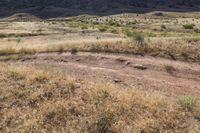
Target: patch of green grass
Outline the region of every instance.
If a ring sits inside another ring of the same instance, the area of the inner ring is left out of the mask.
[[[182,96],[178,98],[178,104],[182,107],[190,111],[194,110],[197,106],[197,100],[194,98],[190,96]]]

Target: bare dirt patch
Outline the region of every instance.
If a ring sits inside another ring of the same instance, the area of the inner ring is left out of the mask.
[[[75,54],[65,53],[61,54],[55,53],[48,54],[44,53],[35,55],[34,58],[29,58],[24,56],[22,60],[19,60],[15,63],[19,64],[34,65],[50,70],[53,69],[62,73],[68,73],[78,78],[93,81],[96,83],[105,82],[110,82],[115,83],[118,87],[122,88],[131,87],[136,88],[147,91],[156,92],[160,93],[166,96],[173,97],[184,95],[189,95],[193,96],[198,99],[200,94],[200,68],[199,64],[195,63],[189,63],[185,62],[168,60],[168,59],[148,57],[136,56],[113,54],[95,53],[79,53]],[[146,69],[142,70],[135,67],[135,65],[141,65],[146,67]],[[169,72],[165,67],[169,66],[174,68],[172,72]]]

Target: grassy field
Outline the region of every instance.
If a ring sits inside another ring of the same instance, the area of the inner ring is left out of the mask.
[[[6,18],[0,20],[0,132],[64,132],[77,133],[82,132],[89,133],[116,133],[120,132],[131,133],[173,133],[200,133],[200,111],[199,100],[192,96],[185,95],[179,96],[171,94],[167,95],[161,95],[164,93],[159,92],[159,88],[175,87],[167,89],[171,90],[182,88],[186,89],[185,85],[193,84],[188,89],[195,90],[197,95],[200,91],[199,81],[200,43],[200,17],[199,13],[152,12],[151,13],[141,14],[130,13],[107,16],[101,16],[83,15],[65,18],[56,18],[44,20],[25,14],[19,14]],[[138,85],[130,88],[123,84],[115,85],[122,81],[118,79],[112,79],[115,83],[109,81],[105,82],[90,80],[95,77],[98,81],[98,74],[90,79],[85,76],[92,75],[93,71],[98,72],[104,71],[108,76],[102,74],[105,79],[118,75]],[[141,90],[143,83],[138,80],[143,78],[147,88],[151,84],[157,93]],[[67,69],[72,72],[73,68],[77,75],[67,74],[63,71]],[[56,69],[52,70],[50,64],[60,66]],[[144,64],[147,65],[147,70],[139,70]],[[117,58],[116,54],[123,54],[125,58]],[[46,63],[43,69],[37,66]],[[152,58],[142,59],[143,56]],[[135,64],[141,60],[142,64]],[[131,56],[135,56],[132,62]],[[80,55],[75,56],[78,51]],[[83,53],[88,51],[89,55]],[[100,52],[100,56],[95,54]],[[131,67],[131,63],[136,63]],[[169,86],[161,87],[165,84]],[[152,76],[152,80],[148,78]]]

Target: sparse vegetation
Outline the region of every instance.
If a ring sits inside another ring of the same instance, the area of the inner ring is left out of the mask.
[[[198,74],[200,58],[200,35],[198,29],[200,27],[199,14],[195,13],[185,13],[165,12],[159,11],[159,12],[135,14],[136,13],[126,13],[102,16],[88,15],[82,15],[67,17],[52,18],[44,20],[25,14],[18,14],[7,18],[1,19],[0,26],[0,87],[0,128],[0,132],[74,132],[109,133],[123,132],[127,133],[138,132],[143,133],[166,132],[189,132],[194,133],[198,132],[200,123],[199,118],[200,111],[199,104],[199,78]],[[30,19],[34,19],[38,21],[26,21]],[[192,96],[180,96],[186,94]]]
[[[8,131],[10,132],[14,131],[21,132],[37,132],[42,130],[46,132],[51,131],[61,132],[70,130],[74,132],[137,132],[141,131],[148,132],[155,132],[159,130],[161,132],[174,132],[195,131],[194,127],[198,127],[199,124],[188,120],[194,120],[195,110],[192,112],[188,112],[179,108],[177,104],[169,101],[158,96],[152,96],[143,94],[142,92],[131,89],[124,90],[119,90],[108,84],[96,85],[91,88],[87,84],[83,84],[78,88],[76,84],[78,81],[70,79],[66,75],[64,76],[58,75],[47,70],[41,70],[31,67],[10,65],[0,63],[0,85],[4,86],[0,91],[0,97],[5,100],[1,100],[1,111],[0,109],[1,116],[0,123],[2,132]],[[179,100],[183,108],[193,109],[197,106],[195,100],[190,98],[184,97]],[[25,115],[30,117],[22,117]],[[127,126],[130,128],[123,128]],[[22,112],[24,113],[19,113],[18,111]]]

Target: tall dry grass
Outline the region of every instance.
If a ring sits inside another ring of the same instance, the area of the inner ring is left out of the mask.
[[[41,70],[32,66],[17,66],[10,64],[2,64],[1,62],[0,67],[0,92],[0,132],[62,132],[82,132],[101,133],[110,132],[114,133],[121,132],[131,133],[136,132],[152,133],[159,132],[179,132],[181,133],[186,132],[191,133],[200,131],[199,130],[200,121],[198,119],[200,115],[199,108],[197,107],[191,111],[189,111],[177,104],[158,95],[148,94],[132,89],[117,89],[113,86],[109,84],[96,85],[92,83],[90,85],[87,83],[78,81],[70,78],[65,75],[61,75],[45,70]]]

